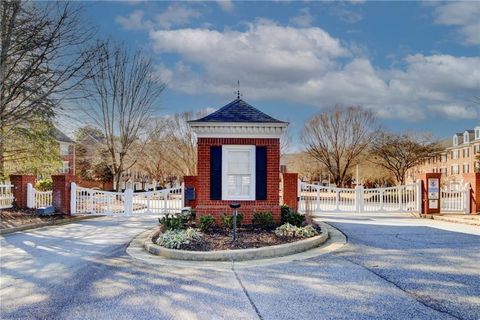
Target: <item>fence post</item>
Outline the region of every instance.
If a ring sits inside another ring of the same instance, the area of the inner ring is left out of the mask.
[[[470,193],[470,187],[471,189],[470,183],[467,182],[465,185],[464,191],[463,192],[465,196],[464,195],[465,205],[465,214],[469,214],[470,212]]]
[[[355,188],[355,211],[358,213],[362,213],[364,210],[364,206],[363,201],[364,197],[364,187],[361,185],[357,185]]]
[[[124,212],[126,215],[130,215],[133,214],[133,190],[130,188],[129,188],[125,190],[124,195]]]
[[[181,209],[180,207],[181,211],[184,207],[185,209],[185,184],[186,183],[182,182],[181,187]]]
[[[421,214],[422,212],[422,188],[421,183],[422,185],[422,180],[418,179],[416,181],[415,193],[416,207],[416,211]]]
[[[164,214],[167,214],[168,202],[167,204],[168,198],[168,196],[169,192],[167,191],[168,192],[163,192],[164,202]]]
[[[29,209],[35,208],[35,189],[34,189],[32,184],[31,183],[27,183],[27,208],[31,208]]]
[[[76,183],[72,181],[71,186],[70,204],[70,208],[71,214],[73,214],[77,213],[77,196]]]

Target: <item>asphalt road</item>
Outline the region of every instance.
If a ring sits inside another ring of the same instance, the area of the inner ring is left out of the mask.
[[[480,228],[430,220],[421,220],[401,215],[385,215],[359,216],[339,214],[321,217],[348,236],[348,244],[336,252],[301,261],[231,270],[217,270],[153,265],[132,258],[125,253],[129,241],[137,234],[156,223],[154,218],[102,218],[8,235],[1,237],[0,319],[268,319],[480,319]]]

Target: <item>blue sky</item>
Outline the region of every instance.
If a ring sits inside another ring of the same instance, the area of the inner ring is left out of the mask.
[[[294,2],[153,2],[132,1],[128,2],[85,2],[86,18],[98,27],[98,35],[126,42],[133,47],[141,47],[155,58],[157,70],[168,83],[168,88],[161,101],[162,114],[219,107],[233,100],[237,81],[240,81],[244,100],[277,118],[291,122],[292,132],[295,136],[309,117],[337,103],[348,105],[361,105],[376,111],[384,127],[395,132],[410,131],[429,131],[439,138],[450,137],[454,132],[480,125],[480,106],[471,101],[480,95],[480,3],[472,2]]]

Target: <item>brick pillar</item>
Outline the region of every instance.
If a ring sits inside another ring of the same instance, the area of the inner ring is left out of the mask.
[[[416,178],[422,180],[422,214],[440,214],[441,208],[441,198],[440,200],[441,194],[440,190],[441,180],[441,173],[425,173],[419,174]],[[429,198],[428,187],[429,180],[433,179],[438,179],[438,199]]]
[[[15,199],[14,202],[15,205],[20,208],[27,208],[27,184],[30,183],[34,186],[36,182],[36,175],[10,175],[10,181],[13,186],[13,195]]]
[[[52,195],[53,205],[55,208],[56,212],[64,214],[71,214],[70,206],[71,196],[71,183],[75,181],[75,176],[71,175],[52,175],[53,185],[53,191]]]
[[[194,208],[197,206],[197,202],[198,194],[199,191],[197,185],[198,187],[198,181],[197,176],[185,176],[183,177],[184,181],[185,189],[190,188],[194,188],[195,190],[195,200],[185,201],[185,206],[190,206],[188,207]]]
[[[283,203],[296,211],[298,210],[298,173],[282,173],[283,179]]]
[[[475,214],[480,214],[480,172],[476,172],[478,173],[469,173],[463,174],[463,179],[465,183],[470,183],[471,188],[470,199],[470,213]]]

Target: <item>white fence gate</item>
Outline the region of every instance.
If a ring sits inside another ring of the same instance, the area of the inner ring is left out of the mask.
[[[35,189],[31,183],[27,183],[27,207],[35,209],[36,208],[47,207],[52,205],[52,191],[40,191]]]
[[[463,213],[467,214],[470,213],[470,184],[468,183],[458,190],[446,190],[448,189],[441,190],[441,213]]]
[[[184,206],[184,184],[180,187],[153,191],[134,193],[132,189],[128,189],[123,192],[112,192],[93,189],[80,187],[73,183],[71,184],[71,206],[72,214],[89,214],[122,215],[129,216],[136,213],[148,213],[162,214],[180,212]]]
[[[0,184],[0,209],[12,208],[13,206],[14,197],[12,191],[13,185],[5,184]]]
[[[349,212],[353,213],[372,212],[421,212],[421,185],[420,180],[412,184],[393,187],[383,188],[366,189],[362,186],[358,186],[354,189],[330,187],[310,184],[299,181],[299,211],[316,213],[323,212]]]

